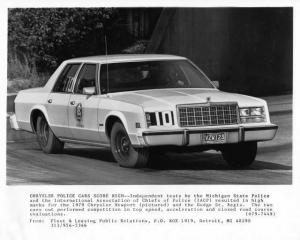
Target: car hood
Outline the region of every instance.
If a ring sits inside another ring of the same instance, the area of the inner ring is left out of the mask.
[[[209,97],[211,102],[221,103],[226,102],[237,102],[240,107],[255,106],[260,106],[264,105],[264,100],[244,95],[224,92],[220,91],[216,89],[188,89],[158,89],[133,91],[129,92],[113,93],[109,94],[111,98],[118,101],[122,101],[141,106],[145,109],[150,110],[153,108],[155,110],[162,109],[166,109],[173,108],[180,104],[197,104],[206,103]]]

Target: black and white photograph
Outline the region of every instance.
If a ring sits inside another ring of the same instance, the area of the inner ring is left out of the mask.
[[[0,2],[0,62],[2,83],[0,103],[3,108],[0,126],[2,130],[0,172],[0,240],[7,240],[86,240],[126,240],[139,239],[150,240],[213,239],[244,240],[275,239],[300,240],[298,207],[300,199],[299,129],[297,120],[300,116],[296,107],[299,101],[299,29],[300,4],[288,0],[240,1],[233,0],[189,1],[117,1],[77,0],[66,2],[55,0],[13,0]]]
[[[293,74],[293,7],[268,7],[160,8],[145,8],[8,8],[7,125],[7,184],[75,184],[80,185],[123,184],[292,184],[292,110]]]

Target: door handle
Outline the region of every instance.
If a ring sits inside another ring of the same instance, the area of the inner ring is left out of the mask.
[[[48,99],[48,103],[52,103],[52,99]]]
[[[75,101],[71,101],[70,103],[71,105],[75,105]]]

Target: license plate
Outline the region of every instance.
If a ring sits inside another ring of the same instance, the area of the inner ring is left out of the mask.
[[[212,144],[225,143],[226,141],[226,135],[223,131],[222,133],[204,133],[203,136],[203,142],[207,144]]]

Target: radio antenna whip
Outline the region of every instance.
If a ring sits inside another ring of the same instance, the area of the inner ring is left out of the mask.
[[[105,48],[106,62],[106,73],[107,83],[107,87],[106,92],[109,93],[109,79],[108,64],[108,58],[107,43],[107,39],[105,34]]]

